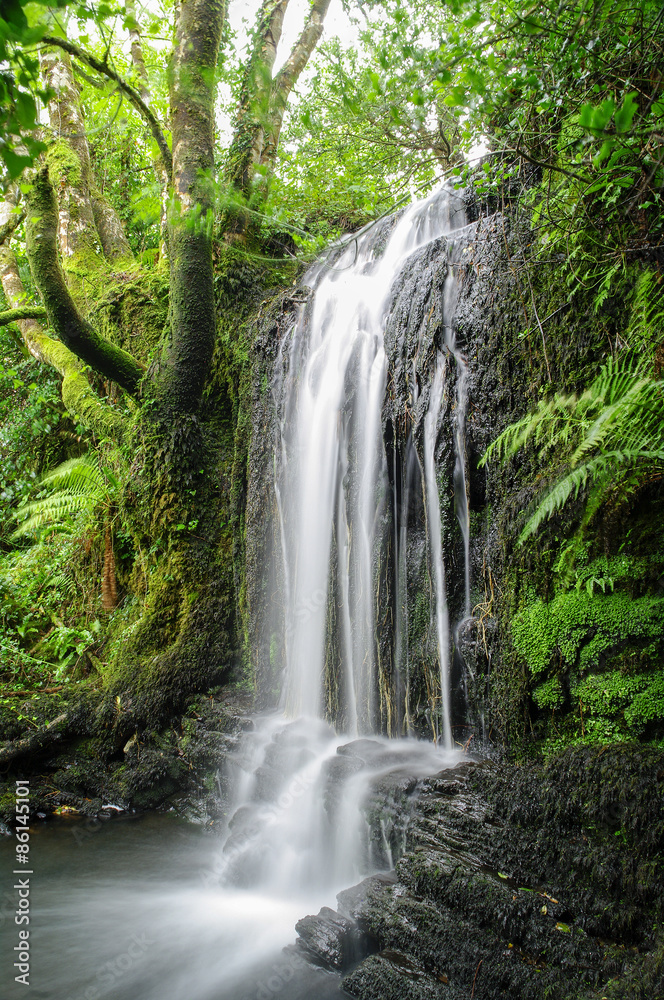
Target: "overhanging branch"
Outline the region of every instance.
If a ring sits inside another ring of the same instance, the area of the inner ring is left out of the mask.
[[[43,299],[50,324],[63,344],[83,362],[133,395],[137,394],[144,371],[143,367],[127,352],[99,335],[79,313],[66,285],[57,255],[57,237],[58,211],[54,192],[48,177],[48,169],[43,169],[37,176],[27,198],[26,231],[28,257],[35,282]]]
[[[53,36],[45,36],[42,40],[42,44],[57,47],[65,51],[97,72],[106,76],[116,83],[145,120],[159,148],[162,160],[169,177],[172,172],[172,158],[171,153],[157,118],[138,92],[110,67],[106,61],[98,59],[75,44],[67,40]]]
[[[27,306],[29,307],[15,308],[0,312],[0,326],[6,325],[26,319],[38,319],[46,317],[46,311],[43,307],[35,306]]]

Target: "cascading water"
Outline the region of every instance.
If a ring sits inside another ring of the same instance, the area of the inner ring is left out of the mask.
[[[453,358],[456,370],[456,386],[453,422],[454,464],[453,479],[455,508],[462,535],[464,548],[464,597],[462,621],[470,617],[470,533],[466,470],[465,427],[468,398],[467,382],[468,376],[467,364],[457,347],[453,324],[458,288],[455,268],[460,264],[460,247],[451,234],[466,225],[465,212],[460,208],[449,215],[448,270],[443,291],[443,326],[445,351],[438,353],[429,405],[424,424],[424,456],[430,557],[434,572],[435,590],[435,617],[440,669],[443,741],[448,749],[453,745],[450,717],[450,628],[438,482],[436,474],[435,449],[438,430],[438,421],[446,385],[449,357]],[[457,645],[458,623],[454,629],[455,646]]]
[[[381,412],[388,371],[383,339],[393,283],[408,257],[428,243],[465,225],[465,214],[452,190],[444,188],[423,202],[412,205],[401,215],[384,247],[380,245],[380,233],[370,228],[322,265],[317,265],[304,280],[315,290],[311,307],[304,310],[291,335],[286,373],[278,388],[281,399],[281,466],[276,478],[284,570],[286,665],[282,707],[291,716],[325,714],[326,635],[329,628],[329,588],[337,588],[341,623],[341,694],[336,716],[347,733],[375,731],[376,665],[375,613],[377,533],[388,490],[387,462],[381,432]],[[425,429],[425,458],[431,556],[435,577],[436,625],[441,674],[445,746],[451,747],[448,682],[449,634],[440,520],[433,456],[444,377],[436,371]],[[468,512],[465,485],[464,444],[466,366],[455,346],[452,321],[456,293],[453,242],[444,294],[444,339],[459,368],[455,431],[457,509],[465,543],[465,615],[469,610]],[[395,660],[407,660],[407,628],[402,614],[406,600],[402,572],[397,599]],[[405,527],[394,544],[398,562],[406,558]],[[406,525],[407,515],[394,521]]]
[[[448,239],[448,274],[444,290],[444,341],[430,389],[423,438],[428,538],[435,596],[434,609],[442,691],[444,747],[411,739],[357,738],[375,732],[377,669],[375,591],[381,515],[393,510],[396,587],[395,662],[408,689],[407,525],[412,475],[419,462],[412,434],[406,444],[405,489],[388,500],[389,479],[381,419],[388,370],[383,336],[393,282],[411,253],[465,224],[462,212],[452,210],[451,192],[445,190],[404,211],[388,237],[370,228],[309,273],[313,297],[280,350],[280,444],[274,466],[283,568],[285,666],[282,714],[257,718],[225,762],[227,786],[232,788],[227,834],[221,850],[196,844],[192,859],[194,878],[107,879],[96,884],[95,898],[103,900],[104,911],[94,928],[105,927],[100,959],[92,960],[90,891],[67,888],[67,939],[78,936],[81,956],[79,980],[52,981],[55,1000],[83,994],[92,981],[97,997],[189,1000],[263,1000],[278,993],[284,1000],[338,996],[338,987],[281,950],[293,941],[296,918],[334,902],[335,894],[370,873],[393,868],[403,848],[412,780],[441,770],[459,760],[451,750],[449,671],[450,641],[439,490],[436,474],[436,442],[452,357],[457,368],[454,438],[456,507],[465,542],[465,614],[470,607],[463,439],[466,402],[466,368],[453,336],[455,243]],[[341,667],[334,712],[326,701],[326,655],[331,586],[336,603]],[[146,927],[148,968],[139,957],[117,965],[120,973],[104,973],[131,933],[137,941]],[[56,923],[38,939],[43,957],[59,952]],[[342,737],[323,719],[334,716]]]
[[[434,574],[436,636],[439,656],[442,714],[443,744],[449,749],[452,745],[452,736],[450,716],[450,642],[446,579],[443,550],[440,503],[435,461],[435,446],[438,428],[437,423],[445,385],[446,359],[441,353],[438,358],[424,429],[424,457],[430,555]]]

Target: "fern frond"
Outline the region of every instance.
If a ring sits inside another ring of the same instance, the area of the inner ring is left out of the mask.
[[[66,461],[42,477],[39,485],[57,490],[66,490],[84,495],[97,495],[100,499],[109,491],[103,473],[94,457],[86,456],[85,457]]]
[[[646,347],[661,342],[664,330],[664,286],[661,274],[653,270],[645,270],[637,280],[627,336],[631,344],[637,339],[646,340]]]
[[[69,460],[59,465],[41,478],[40,485],[48,494],[21,506],[15,513],[15,519],[20,523],[10,538],[17,539],[34,533],[46,525],[64,525],[83,511],[91,512],[98,504],[105,503],[108,507],[119,488],[118,480],[107,469],[102,469],[94,455]]]
[[[541,400],[536,410],[515,423],[508,426],[488,448],[478,464],[482,467],[493,459],[505,461],[512,457],[531,440],[546,450],[553,446],[561,432],[565,432],[569,421],[569,417],[577,402],[577,397],[573,395],[567,396],[558,395],[548,400]]]
[[[664,467],[664,447],[651,451],[643,451],[636,455],[631,451],[618,450],[598,455],[592,459],[574,468],[548,492],[526,524],[519,537],[520,544],[536,533],[542,523],[563,507],[572,494],[576,497],[589,480],[594,481],[593,493],[584,513],[584,526],[588,523],[591,517],[599,508],[605,496],[607,485],[615,478],[621,470],[627,471],[642,463],[651,471],[654,465]]]

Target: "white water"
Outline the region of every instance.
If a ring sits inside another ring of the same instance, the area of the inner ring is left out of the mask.
[[[436,634],[439,658],[442,715],[441,716],[443,743],[449,750],[453,746],[450,716],[450,636],[445,567],[443,553],[443,533],[442,529],[439,490],[436,473],[435,452],[439,416],[445,384],[446,360],[445,355],[439,354],[424,429],[424,450],[425,482],[427,502],[427,530],[431,561],[434,574]]]
[[[466,481],[465,424],[467,405],[467,364],[457,348],[453,325],[458,289],[455,267],[459,262],[459,249],[452,234],[466,224],[466,217],[462,206],[452,210],[449,200],[446,232],[450,237],[448,248],[448,271],[443,290],[443,324],[445,353],[439,352],[424,425],[424,465],[427,508],[427,529],[430,559],[433,570],[435,598],[434,604],[436,633],[440,672],[442,737],[445,747],[450,749],[453,745],[450,715],[450,627],[447,596],[446,572],[443,551],[444,530],[441,515],[439,487],[436,474],[436,445],[439,429],[439,419],[447,385],[449,358],[454,358],[457,373],[453,439],[455,456],[454,479],[455,505],[464,543],[464,618],[470,614],[470,579],[469,518]]]
[[[466,419],[468,403],[468,367],[464,357],[457,347],[453,324],[458,288],[455,268],[460,262],[458,244],[451,240],[448,251],[449,270],[444,291],[444,329],[445,345],[454,359],[457,374],[455,407],[453,427],[454,435],[455,465],[453,475],[456,513],[462,534],[464,546],[464,603],[463,618],[467,618],[471,615],[470,601],[470,531],[467,483],[467,466],[465,440]]]
[[[380,255],[373,230],[361,234],[329,267],[317,266],[308,277],[315,291],[310,317],[298,323],[289,342],[284,389],[285,401],[276,484],[284,568],[286,665],[282,715],[258,718],[226,762],[228,783],[233,789],[227,834],[221,845],[189,845],[186,870],[175,878],[174,865],[145,858],[133,873],[116,861],[117,872],[89,884],[69,884],[51,901],[47,893],[40,904],[50,923],[41,938],[42,956],[71,956],[40,995],[59,1000],[86,996],[158,1000],[264,1000],[278,994],[284,1000],[334,996],[338,987],[281,951],[295,939],[295,920],[325,905],[335,907],[335,894],[371,872],[392,869],[404,845],[409,803],[397,789],[404,778],[419,778],[453,765],[460,758],[453,751],[449,715],[449,630],[440,504],[435,471],[436,438],[451,354],[459,368],[454,445],[464,481],[465,364],[455,348],[451,322],[454,298],[453,267],[445,285],[445,345],[449,355],[439,354],[425,422],[425,478],[430,555],[434,570],[436,631],[441,667],[444,748],[415,740],[356,739],[358,733],[372,733],[375,711],[376,673],[374,605],[376,524],[385,501],[386,461],[381,435],[381,410],[387,375],[383,333],[392,284],[411,252],[464,223],[446,195],[438,194],[404,211]],[[344,737],[324,722],[326,621],[330,577],[335,579],[342,637],[343,687],[341,694]],[[397,664],[408,661],[406,571],[408,491],[406,487],[398,541]],[[82,858],[75,854],[70,866],[78,873]],[[146,931],[146,947],[136,942]],[[416,462],[412,441],[408,454]]]
[[[406,209],[380,253],[373,228],[359,235],[329,267],[317,265],[306,279],[315,292],[311,309],[305,310],[292,335],[284,390],[286,398],[281,433],[281,468],[277,485],[285,575],[286,625],[286,667],[282,707],[290,717],[324,715],[324,706],[328,589],[333,573],[339,597],[342,632],[344,729],[351,734],[373,732],[375,722],[376,670],[374,605],[376,526],[381,517],[387,486],[386,460],[381,434],[381,413],[387,373],[383,337],[392,286],[409,255],[432,240],[465,224],[465,217],[450,191],[445,189]],[[437,584],[436,598],[441,676],[447,672],[449,633],[442,624],[446,599],[443,577]],[[446,310],[453,309],[453,270],[451,266],[445,292]],[[430,540],[438,558],[441,538],[439,513]],[[397,635],[397,645],[404,640],[404,624]],[[435,434],[436,413],[431,415],[431,434]],[[404,558],[404,539],[399,539],[398,548]],[[449,733],[449,714],[446,708],[445,730]],[[463,422],[459,422],[459,442],[463,437]],[[429,505],[435,504],[432,492],[428,490]]]

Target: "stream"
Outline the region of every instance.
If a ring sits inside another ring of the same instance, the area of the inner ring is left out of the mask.
[[[235,801],[228,832],[222,840],[169,814],[117,817],[104,821],[54,820],[33,827],[31,840],[32,886],[30,928],[30,996],[52,1000],[130,1000],[249,1000],[330,998],[342,995],[338,976],[309,964],[294,945],[296,921],[326,905],[335,907],[336,893],[371,873],[391,870],[401,851],[408,813],[391,791],[455,762],[459,756],[424,743],[376,738],[345,742],[318,719],[289,720],[275,715],[259,718],[224,765],[234,773]],[[2,962],[5,969],[11,968],[15,935],[10,892],[3,906]],[[15,843],[8,837],[0,841],[4,872],[11,870]],[[23,995],[21,985],[11,982],[7,1000]],[[379,818],[367,819],[378,804]]]

